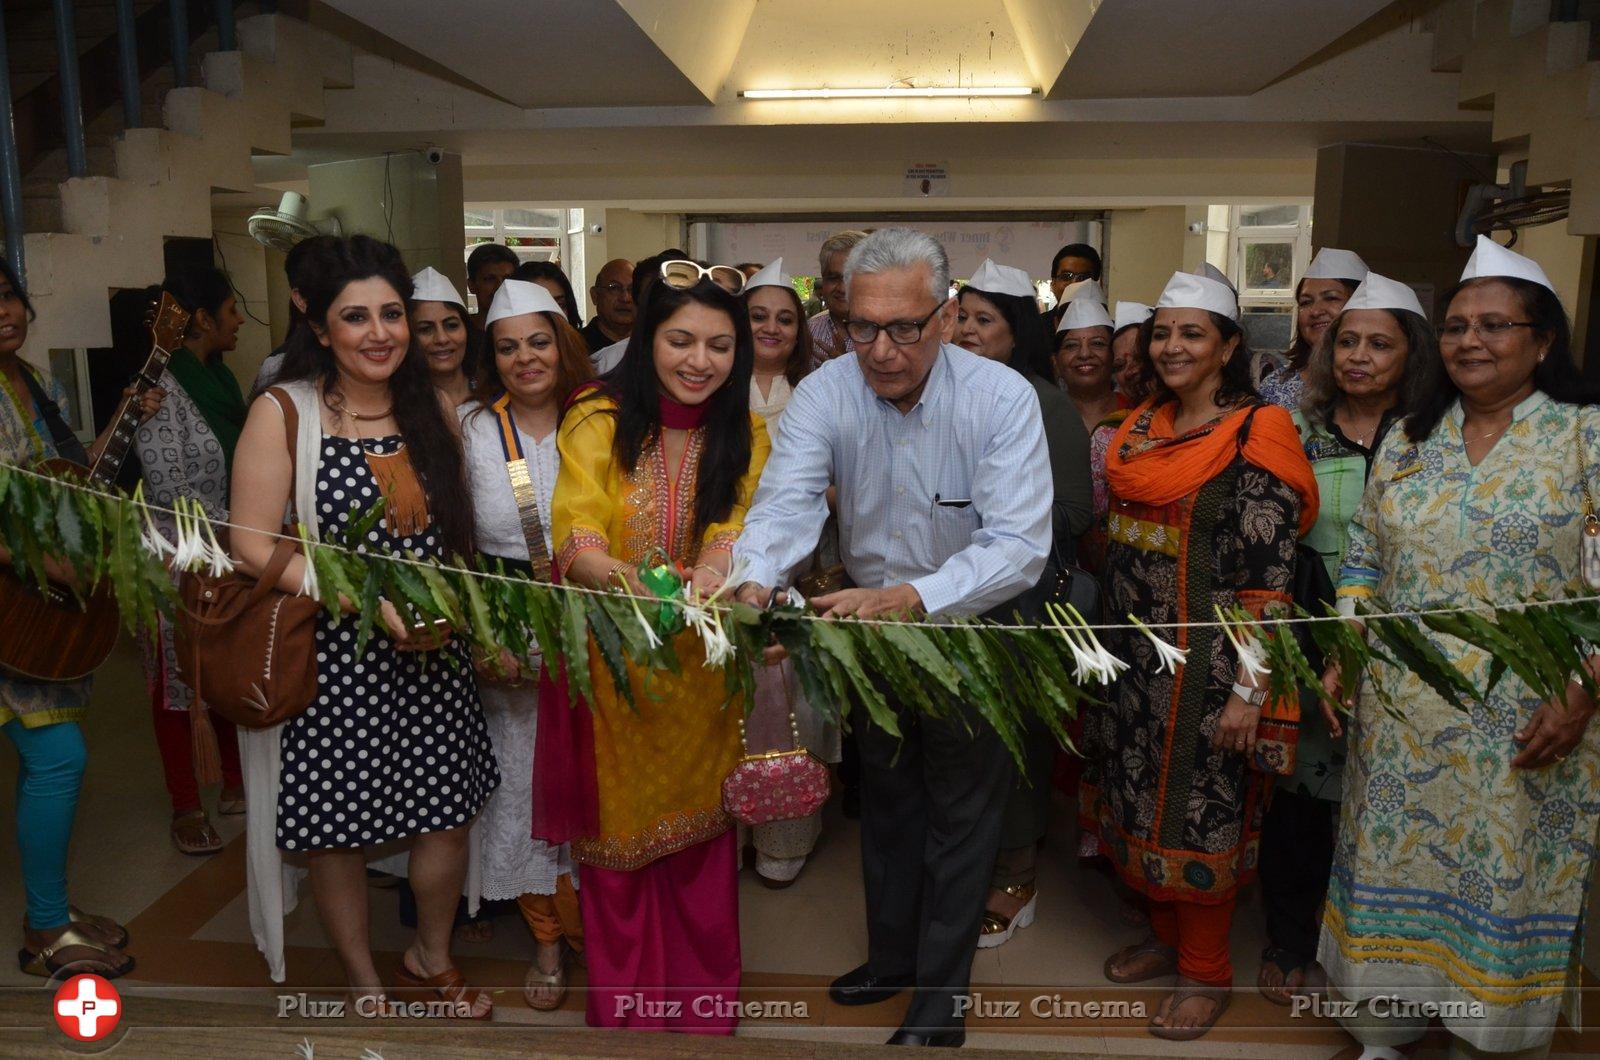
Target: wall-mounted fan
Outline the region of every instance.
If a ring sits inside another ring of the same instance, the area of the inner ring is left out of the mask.
[[[1459,246],[1466,249],[1474,246],[1478,233],[1487,235],[1497,230],[1509,231],[1512,235],[1511,245],[1515,244],[1518,229],[1543,225],[1564,219],[1569,215],[1571,192],[1566,189],[1528,189],[1526,182],[1527,160],[1521,160],[1511,165],[1509,184],[1482,183],[1473,185],[1469,190],[1456,226],[1455,237]]]
[[[340,226],[337,218],[332,216],[312,222],[307,219],[308,205],[305,197],[295,192],[285,192],[277,209],[263,208],[254,212],[248,220],[248,233],[260,244],[286,253],[300,241],[319,234],[340,235]]]

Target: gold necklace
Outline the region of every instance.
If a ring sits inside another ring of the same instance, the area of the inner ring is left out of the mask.
[[[385,419],[392,415],[393,406],[376,413],[361,413],[347,407],[343,395],[333,390],[325,395],[324,400],[329,409],[341,417],[348,416],[352,419],[359,421],[371,421]]]
[[[1512,421],[1509,421],[1494,430],[1478,436],[1470,438],[1466,437],[1464,429],[1463,434],[1464,446],[1472,444],[1473,442],[1482,441],[1494,436],[1501,434],[1511,426]]]

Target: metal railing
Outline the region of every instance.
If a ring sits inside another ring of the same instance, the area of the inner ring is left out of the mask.
[[[61,120],[61,137],[71,178],[88,175],[84,91],[73,0],[51,0],[56,42]],[[0,211],[6,230],[6,256],[19,277],[24,275],[24,205],[16,116],[16,101],[13,97],[3,9],[0,9]],[[164,58],[172,64],[175,87],[189,83],[189,58],[193,28],[215,25],[221,50],[233,50],[238,46],[234,0],[209,0],[198,13],[196,25],[191,27],[191,4],[186,0],[167,0],[166,8],[170,51]],[[140,62],[140,26],[133,0],[116,0],[116,75],[125,129],[143,125]],[[264,10],[276,5],[262,4]]]

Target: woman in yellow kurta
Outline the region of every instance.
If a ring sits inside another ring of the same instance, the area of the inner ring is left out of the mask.
[[[571,836],[573,857],[583,865],[580,892],[587,942],[589,1024],[731,1034],[740,975],[735,852],[730,820],[721,808],[720,785],[740,755],[738,724],[744,705],[727,695],[723,673],[706,668],[699,638],[685,631],[672,644],[680,664],[679,673],[630,671],[634,707],[620,695],[596,651],[591,654],[592,700],[587,713],[542,709],[536,776],[547,785],[546,758],[575,753],[580,762],[550,766],[593,794],[593,810]],[[693,272],[688,289],[657,281],[622,364],[600,385],[576,395],[557,435],[562,461],[551,513],[557,568],[563,581],[598,588],[624,583],[643,596],[636,570],[658,549],[690,573],[690,591],[709,596],[726,580],[733,546],[769,450],[768,434],[746,405],[754,355],[747,319],[733,296],[709,278]],[[589,733],[545,740],[545,716]],[[536,832],[548,828],[536,794]]]

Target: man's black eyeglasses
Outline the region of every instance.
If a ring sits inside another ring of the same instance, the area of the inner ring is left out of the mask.
[[[852,342],[859,346],[869,345],[876,340],[880,332],[886,332],[892,342],[898,345],[911,345],[921,340],[926,325],[945,307],[942,302],[920,320],[896,321],[884,324],[863,320],[851,319],[846,322],[845,329]]]

